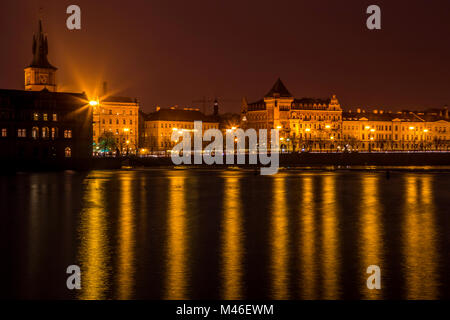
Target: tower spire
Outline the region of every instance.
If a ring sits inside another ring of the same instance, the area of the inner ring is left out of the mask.
[[[39,91],[45,89],[49,91],[56,91],[56,72],[57,68],[50,64],[47,57],[48,53],[48,42],[47,37],[44,33],[43,28],[42,19],[38,19],[38,31],[34,34],[33,39],[32,47],[33,59],[30,65],[25,68],[25,90]]]

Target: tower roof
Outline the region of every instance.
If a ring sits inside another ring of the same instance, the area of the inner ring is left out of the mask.
[[[33,55],[33,59],[29,67],[46,68],[50,68],[56,70],[57,68],[51,65],[47,59],[48,49],[48,43],[47,36],[43,33],[42,22],[43,21],[39,20],[39,27],[38,32],[34,34],[33,39],[32,51]]]
[[[272,97],[276,96],[281,97],[292,97],[292,96],[283,83],[279,77],[277,80],[270,91],[264,96],[267,97]]]

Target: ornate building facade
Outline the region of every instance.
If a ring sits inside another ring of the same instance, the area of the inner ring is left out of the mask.
[[[342,110],[335,94],[330,98],[323,99],[305,98],[298,99],[293,97],[280,79],[275,82],[272,88],[262,99],[252,103],[247,103],[246,99],[243,100],[241,107],[241,125],[243,128],[266,129],[280,129],[280,149],[288,151],[296,151],[300,149],[317,150],[321,150],[334,149],[337,141],[341,140],[342,124]]]
[[[280,129],[280,148],[284,151],[306,151],[323,152],[346,151],[429,151],[450,150],[450,125],[448,112],[447,108],[422,111],[386,112],[376,110],[369,112],[359,109],[355,112],[344,112],[335,94],[326,99],[305,98],[297,99],[292,96],[279,78],[272,88],[262,99],[249,104],[244,98],[241,107],[241,127],[245,129],[250,128],[257,129]]]

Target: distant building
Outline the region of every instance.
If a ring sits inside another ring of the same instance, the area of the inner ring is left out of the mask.
[[[327,99],[304,98],[298,99],[293,97],[279,78],[270,91],[262,99],[249,104],[244,97],[241,107],[241,128],[266,129],[280,129],[280,146],[282,150],[291,151],[341,151],[345,150],[360,151],[391,151],[448,150],[450,146],[450,125],[448,112],[447,108],[422,111],[412,111],[396,112],[377,110],[369,112],[359,109],[355,112],[343,112],[340,104],[335,95]]]
[[[3,163],[9,163],[14,166],[23,167],[41,167],[50,166],[54,168],[75,168],[84,167],[92,154],[92,111],[84,94],[51,92],[47,91],[0,90],[0,158]]]
[[[197,109],[191,108],[180,108],[176,107],[168,108],[160,108],[158,107],[156,111],[147,115],[145,118],[145,123],[144,127],[145,133],[143,138],[144,142],[143,148],[148,152],[165,152],[171,150],[177,142],[171,140],[171,136],[174,130],[194,132],[194,121],[202,121],[202,130],[204,131],[210,129],[219,129],[219,122],[216,116],[209,116],[202,113]]]
[[[107,96],[94,105],[93,124],[94,152],[110,151],[115,152],[118,150],[121,154],[136,153],[139,147],[139,104],[137,99],[126,97]],[[113,136],[115,142],[115,146],[114,150],[102,150],[101,140],[108,134]]]
[[[411,111],[397,112],[386,112],[382,110],[374,110],[371,112],[366,112],[358,108],[356,112],[345,112],[343,115],[343,139],[344,145],[353,149],[364,151],[415,150],[447,150],[450,142],[450,125],[448,111],[447,109],[410,112]]]
[[[12,166],[20,168],[75,168],[86,167],[92,154],[92,109],[85,94],[56,92],[56,80],[55,76],[56,68],[49,63],[47,58],[48,48],[47,37],[43,34],[42,24],[40,20],[38,33],[34,34],[33,45],[33,61],[25,70],[25,90],[8,90],[0,89],[0,160],[4,166]]]
[[[333,149],[336,142],[341,136],[342,110],[338,100],[334,94],[331,98],[322,99],[306,98],[297,99],[293,97],[279,78],[275,83],[270,91],[261,99],[252,103],[247,103],[246,99],[243,99],[241,107],[241,127],[246,128],[252,128],[258,131],[260,129],[280,129],[280,148],[290,151],[308,147],[315,150],[324,149]]]

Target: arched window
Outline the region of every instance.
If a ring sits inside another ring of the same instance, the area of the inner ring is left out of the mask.
[[[43,127],[42,130],[42,138],[47,139],[49,138],[49,128],[47,127]]]
[[[70,158],[71,156],[71,148],[67,147],[65,149],[65,156],[66,158]]]
[[[39,128],[37,127],[33,127],[32,130],[32,138],[34,139],[38,139],[39,137]]]

